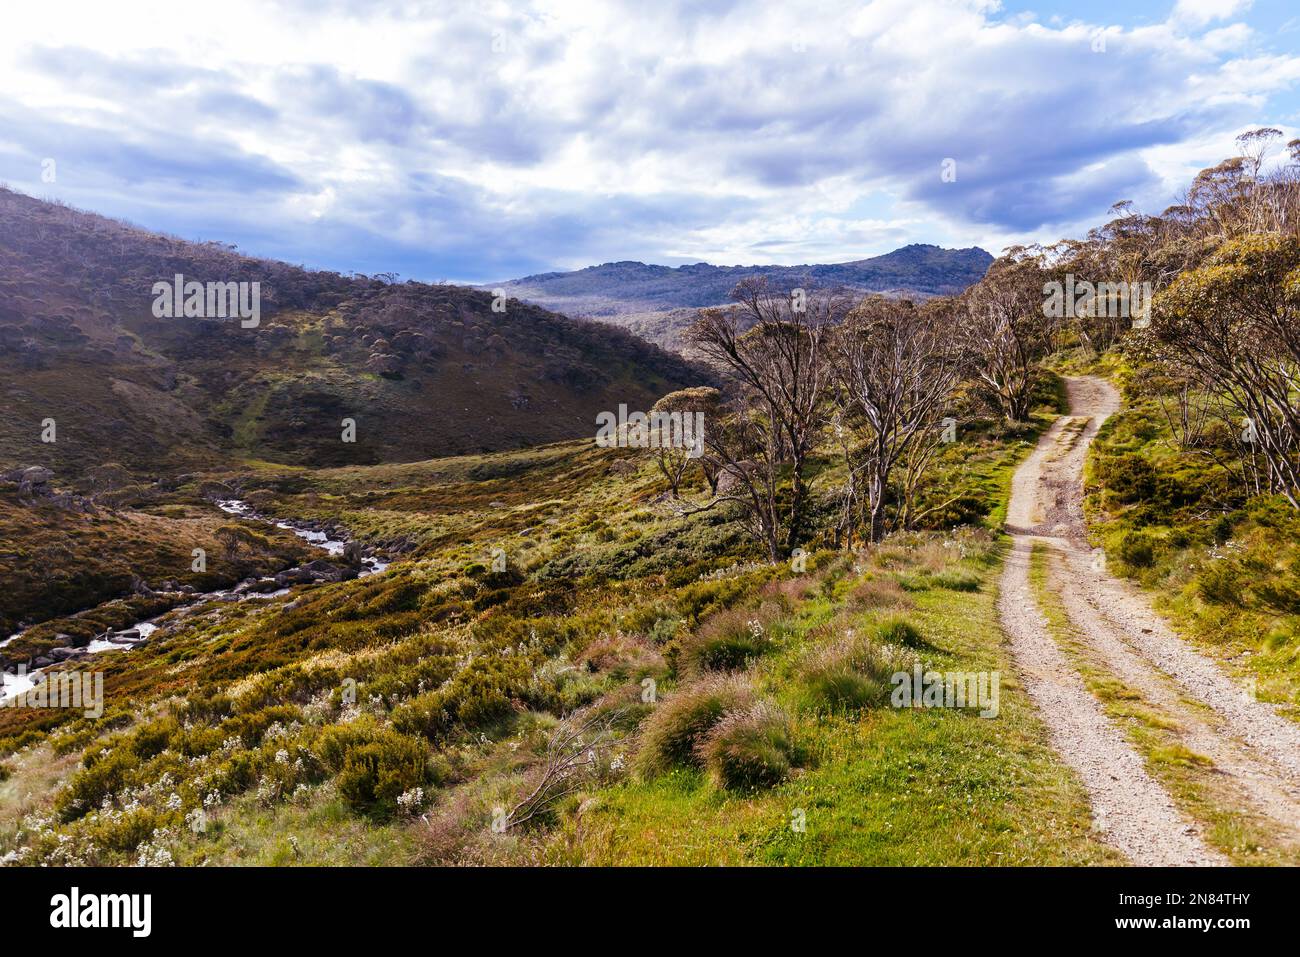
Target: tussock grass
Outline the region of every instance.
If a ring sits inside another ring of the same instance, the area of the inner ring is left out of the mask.
[[[764,622],[758,613],[737,609],[731,609],[712,616],[693,633],[680,641],[675,656],[677,669],[683,676],[697,676],[710,672],[734,671],[743,668],[748,662],[764,653],[771,645]],[[771,615],[765,617],[771,621]]]
[[[897,672],[910,670],[915,657],[896,644],[882,643],[861,634],[853,634],[815,646],[807,651],[798,666],[798,697],[803,707],[814,712],[829,711],[835,712],[888,706],[892,691],[891,677]]]
[[[756,695],[747,677],[732,675],[710,675],[686,685],[658,704],[643,726],[636,757],[636,769],[643,777],[665,772],[677,767],[699,767],[701,762],[699,748],[706,735],[728,714],[740,712],[752,707]]]
[[[759,701],[747,708],[726,713],[698,739],[695,748],[697,758],[717,786],[736,790],[749,791],[775,786],[786,779],[797,759],[789,718],[770,702]]]

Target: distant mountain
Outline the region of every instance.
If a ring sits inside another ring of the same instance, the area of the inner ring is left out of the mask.
[[[847,263],[791,266],[717,266],[701,263],[674,268],[631,261],[608,263],[575,271],[545,273],[483,287],[504,289],[509,295],[572,316],[590,317],[623,326],[666,348],[678,348],[681,331],[693,320],[696,308],[726,303],[735,284],[750,276],[763,276],[780,288],[814,288],[841,287],[856,291],[924,298],[958,293],[984,276],[994,257],[981,248],[947,249],[931,245],[913,244],[883,255]]]
[[[157,471],[199,467],[234,457],[297,464],[369,464],[521,447],[594,433],[596,413],[625,403],[645,409],[667,391],[708,380],[706,373],[618,328],[563,316],[512,299],[500,313],[489,294],[468,288],[340,275],[242,255],[226,244],[187,242],[0,188],[0,408],[0,465],[44,465],[74,472],[108,462]],[[238,318],[156,317],[154,285],[177,276],[203,283],[260,283],[261,323],[246,329]],[[343,441],[344,419],[355,421],[355,442]]]

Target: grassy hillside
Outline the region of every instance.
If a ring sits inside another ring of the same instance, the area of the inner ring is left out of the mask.
[[[25,500],[12,485],[0,484],[0,572],[7,586],[0,593],[0,638],[8,636],[21,625],[54,620],[46,630],[83,636],[105,630],[102,626],[71,623],[60,619],[113,600],[129,598],[131,606],[125,613],[145,607],[162,609],[160,602],[132,594],[135,582],[159,588],[168,582],[206,591],[233,584],[247,576],[277,571],[307,554],[301,542],[287,533],[267,528],[264,549],[231,555],[215,536],[230,518],[197,498],[152,505],[142,498],[129,507],[98,506],[93,515],[70,510],[46,500]],[[193,571],[193,550],[199,548],[210,558],[203,573]]]
[[[963,488],[969,523],[957,532],[913,532],[852,555],[813,551],[804,569],[766,563],[726,509],[679,518],[661,500],[664,485],[643,453],[566,443],[518,452],[321,471],[268,463],[219,475],[267,514],[336,520],[402,556],[385,575],[302,588],[282,597],[222,605],[173,625],[164,639],[94,659],[105,674],[105,714],[8,709],[0,711],[6,781],[0,784],[0,850],[31,862],[329,863],[516,862],[1062,863],[1110,860],[1090,833],[1085,800],[1051,754],[1007,663],[995,621],[993,581],[1000,545],[992,532],[1014,463],[1026,452],[1047,415],[1022,432],[974,425],[937,465],[936,475]],[[1001,717],[889,707],[886,670],[915,662],[934,668],[1003,672]],[[579,745],[560,754],[593,755],[562,794],[544,788],[565,729]],[[191,484],[175,489],[174,521],[201,521]],[[835,483],[829,459],[816,468],[814,491]],[[679,722],[703,699],[707,718]]]
[[[7,413],[0,422],[0,464],[41,464],[69,474],[113,460],[146,474],[211,467],[236,456],[296,463],[339,464],[423,459],[429,456],[522,447],[591,433],[596,410],[646,407],[671,389],[707,381],[708,375],[618,329],[569,319],[514,300],[495,305],[489,294],[468,289],[308,271],[288,264],[252,259],[224,245],[189,243],[0,189],[0,391]],[[244,328],[237,319],[154,318],[152,285],[180,273],[186,280],[261,283],[261,319],[257,328]],[[355,441],[343,441],[344,418],[355,420]],[[42,425],[51,418],[57,429],[51,442]]]

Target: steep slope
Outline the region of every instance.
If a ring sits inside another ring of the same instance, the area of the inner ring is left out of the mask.
[[[913,244],[881,256],[846,263],[790,266],[716,266],[703,263],[671,267],[632,262],[607,263],[575,271],[541,274],[492,285],[518,298],[569,314],[598,318],[629,329],[666,348],[678,348],[682,331],[691,322],[696,308],[726,303],[734,286],[744,278],[762,276],[781,288],[816,288],[839,287],[855,291],[894,294],[917,298],[958,293],[984,276],[994,257],[980,248],[945,249],[931,245]]]
[[[702,372],[622,331],[565,317],[513,300],[494,312],[491,295],[469,289],[319,272],[242,255],[225,244],[188,242],[0,189],[0,398],[8,414],[0,419],[0,464],[39,463],[63,472],[114,461],[135,469],[168,470],[198,468],[236,456],[292,463],[359,464],[527,446],[589,433],[597,412],[625,402],[644,409],[666,391],[704,381]],[[238,318],[155,318],[153,285],[179,274],[187,281],[260,283],[260,322],[246,329]],[[344,419],[355,421],[355,441],[344,441]]]

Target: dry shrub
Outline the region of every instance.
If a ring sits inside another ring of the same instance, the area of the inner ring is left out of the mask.
[[[816,579],[806,575],[794,578],[771,580],[758,591],[762,601],[773,600],[781,606],[783,612],[789,612],[801,602],[806,600],[817,592],[819,585]]]
[[[576,662],[594,672],[610,674],[616,678],[626,678],[661,672],[666,667],[663,657],[647,640],[634,635],[627,635],[620,632],[613,635],[603,635],[590,643],[578,656]]]

